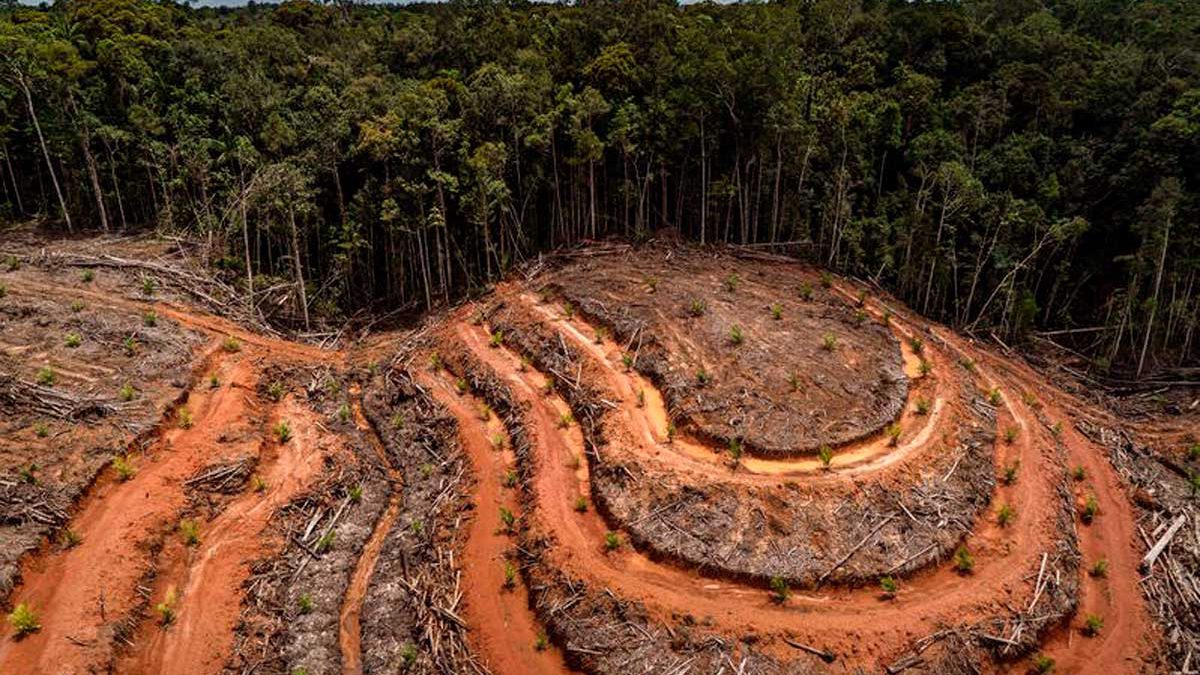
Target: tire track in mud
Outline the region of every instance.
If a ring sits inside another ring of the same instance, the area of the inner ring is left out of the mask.
[[[502,521],[501,508],[521,518],[515,483],[501,490],[507,475],[517,469],[517,462],[503,423],[483,402],[468,392],[460,392],[443,371],[439,375],[424,375],[419,379],[434,399],[441,403],[457,420],[461,444],[471,460],[476,478],[473,496],[475,512],[469,525],[469,532],[463,556],[472,563],[464,566],[465,613],[471,630],[470,639],[488,667],[497,675],[571,673],[559,648],[547,641],[543,627],[531,609],[528,589],[522,583],[510,551],[514,544]]]
[[[371,534],[358,557],[339,614],[339,642],[342,658],[342,671],[344,675],[359,675],[363,672],[361,636],[361,613],[371,579],[386,541],[401,511],[403,495],[402,491],[403,479],[400,473],[395,467],[375,428],[363,413],[361,388],[357,383],[350,387],[350,405],[354,422],[359,431],[366,439],[387,473],[390,490],[387,505],[373,527]]]
[[[912,574],[899,598],[891,602],[879,602],[874,593],[859,589],[828,589],[820,593],[798,594],[783,607],[771,603],[762,589],[699,578],[673,565],[655,562],[632,550],[613,555],[602,553],[599,536],[608,526],[596,517],[587,529],[564,525],[576,514],[567,514],[546,500],[565,501],[544,476],[554,471],[552,458],[582,447],[582,439],[563,438],[551,420],[566,404],[556,400],[549,404],[538,392],[540,374],[523,371],[519,359],[504,349],[489,348],[486,333],[460,320],[455,331],[474,356],[508,382],[519,399],[530,408],[531,434],[537,454],[536,486],[539,509],[549,509],[542,517],[557,538],[556,562],[574,569],[579,576],[601,582],[624,597],[642,600],[664,612],[683,612],[712,616],[719,624],[738,631],[761,630],[804,636],[819,645],[829,634],[873,635],[875,646],[844,644],[843,653],[879,664],[909,641],[933,632],[942,623],[953,625],[983,615],[1007,596],[1004,588],[1015,590],[1032,584],[1031,573],[1036,576],[1044,523],[1053,516],[1055,476],[1062,468],[1052,466],[1034,444],[1034,429],[1026,420],[1027,412],[1005,397],[1002,410],[1021,430],[1017,440],[1009,447],[997,446],[996,457],[1020,459],[1030,474],[1001,493],[1022,513],[1015,526],[1000,528],[990,517],[977,525],[971,538],[972,548],[981,554],[975,573],[967,578],[954,573],[946,563]],[[821,625],[819,629],[803,617],[808,614]],[[892,647],[876,646],[889,641]]]
[[[729,466],[730,458],[728,451],[717,451],[682,430],[668,436],[670,421],[662,394],[655,385],[637,371],[635,363],[626,368],[622,362],[628,352],[581,317],[562,317],[527,293],[522,293],[518,299],[601,367],[629,428],[637,430],[632,435],[641,446],[640,451],[674,469],[705,475]],[[894,445],[883,430],[857,441],[831,448],[834,454],[828,466],[818,458],[810,456],[775,458],[744,455],[737,460],[736,472],[725,477],[731,482],[776,484],[785,477],[809,476],[809,483],[841,481],[846,476],[868,474],[899,463],[926,449],[946,410],[948,399],[954,395],[941,380],[930,382],[920,372],[920,358],[907,343],[901,343],[906,375],[912,380],[919,380],[920,389],[910,387],[909,400],[914,401],[930,388],[929,410],[923,414],[906,404],[897,422],[904,433]],[[586,333],[598,336],[589,340]]]
[[[269,541],[268,522],[275,511],[301,492],[319,471],[323,457],[312,414],[290,400],[279,407],[271,423],[286,418],[296,429],[294,437],[282,444],[264,437],[258,440],[258,476],[265,486],[259,492],[252,484],[209,521],[200,523],[200,542],[194,550],[174,537],[160,558],[150,602],[165,602],[168,594],[177,593],[169,625],[153,614],[143,621],[129,653],[121,656],[117,672],[173,673],[178,672],[220,672],[230,651],[239,615],[242,584],[248,576],[250,564],[270,553],[277,543]],[[253,391],[253,383],[236,385]]]
[[[1095,495],[1101,511],[1091,524],[1076,524],[1082,560],[1079,607],[1068,623],[1051,631],[1043,645],[1043,653],[1054,659],[1060,672],[1083,672],[1102,666],[1122,672],[1134,672],[1141,669],[1142,655],[1153,649],[1152,624],[1139,584],[1141,553],[1137,548],[1136,519],[1131,501],[1109,460],[1107,452],[1078,432],[1070,421],[1079,405],[1074,397],[1055,387],[1026,363],[1016,359],[1002,359],[984,350],[978,350],[979,355],[1026,397],[1036,402],[1037,409],[1028,413],[1044,420],[1043,427],[1060,423],[1059,439],[1067,451],[1068,466],[1059,468],[1064,471],[1083,467],[1085,480],[1072,482],[1072,493],[1077,509],[1081,508],[1088,495]],[[1090,613],[1104,618],[1104,627],[1097,636],[1083,637],[1084,620]],[[1087,570],[1101,558],[1107,562],[1108,570],[1105,576],[1092,576]]]
[[[9,626],[0,627],[0,672],[81,673],[116,668],[121,672],[220,672],[231,649],[249,564],[265,555],[271,545],[265,542],[267,524],[276,509],[305,487],[319,469],[324,436],[312,430],[322,427],[305,407],[287,404],[281,407],[299,428],[288,444],[252,443],[266,487],[264,494],[248,493],[229,502],[209,522],[199,521],[202,542],[194,549],[183,546],[174,525],[188,509],[182,482],[204,467],[234,458],[247,444],[225,442],[224,432],[245,416],[253,416],[258,405],[254,389],[262,362],[314,363],[343,360],[343,354],[255,334],[227,320],[159,302],[144,302],[101,291],[12,279],[13,288],[50,297],[84,299],[97,307],[134,313],[151,311],[206,336],[210,341],[193,368],[192,381],[176,403],[168,408],[141,455],[132,460],[137,473],[122,482],[111,467],[103,470],[72,508],[72,519],[64,527],[80,536],[80,544],[62,551],[48,543],[22,561],[23,579],[8,598],[11,603],[29,602],[37,614],[42,628],[19,641],[9,640]],[[169,587],[176,593],[171,626],[160,626],[149,609],[163,600]],[[200,385],[199,374],[220,371],[221,386]],[[179,411],[186,408],[192,418],[186,429],[178,421]],[[239,346],[226,350],[222,341],[232,336]]]
[[[140,580],[153,563],[153,551],[171,531],[177,514],[186,506],[181,483],[211,459],[208,451],[217,445],[211,435],[221,421],[236,417],[243,409],[242,393],[227,386],[213,390],[194,381],[184,400],[166,415],[154,440],[139,457],[129,458],[137,472],[123,482],[112,467],[108,468],[76,506],[69,526],[80,538],[80,544],[59,553],[47,549],[23,562],[22,583],[12,592],[12,603],[28,602],[39,614],[41,629],[19,641],[0,640],[0,672],[86,672],[95,668],[106,668],[113,657],[122,622],[133,621],[141,601],[137,591]],[[216,368],[230,357],[213,345],[206,356]],[[178,411],[186,407],[194,417],[188,429],[178,426]],[[232,369],[246,368],[244,360],[238,358]],[[8,626],[0,628],[0,636],[8,637]]]

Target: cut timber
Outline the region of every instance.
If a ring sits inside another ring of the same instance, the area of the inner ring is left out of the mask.
[[[1143,570],[1150,570],[1157,558],[1162,552],[1185,523],[1187,518],[1186,515],[1180,514],[1164,534],[1147,553],[1140,563]]]

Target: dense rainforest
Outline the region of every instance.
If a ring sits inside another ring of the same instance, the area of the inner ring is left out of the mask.
[[[286,291],[288,302],[269,310],[301,330],[367,310],[427,307],[453,300],[544,250],[610,236],[636,241],[668,232],[701,243],[729,242],[788,252],[876,282],[923,313],[955,327],[1016,342],[1041,331],[1089,356],[1096,372],[1119,377],[1186,374],[1196,363],[1200,309],[1200,3],[1184,0],[967,0],[956,2],[829,0],[684,5],[650,0],[565,4],[469,2],[391,6],[306,1],[220,10],[144,0],[67,0],[33,9],[5,2],[0,14],[0,220],[42,222],[72,232],[154,227],[205,242],[212,261],[252,299]]]

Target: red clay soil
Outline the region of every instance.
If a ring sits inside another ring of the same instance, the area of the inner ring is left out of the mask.
[[[1076,402],[1026,365],[999,356],[941,328],[919,330],[917,319],[893,306],[891,330],[898,336],[929,335],[924,356],[936,365],[934,378],[919,377],[911,348],[900,352],[912,387],[900,418],[904,433],[893,448],[873,425],[860,440],[842,448],[827,472],[810,457],[744,457],[734,472],[708,432],[665,438],[668,404],[649,378],[623,367],[623,346],[604,336],[596,342],[594,322],[563,318],[518,286],[502,287],[500,296],[525,308],[586,358],[587,375],[614,407],[605,415],[606,432],[628,452],[683,482],[722,481],[748,489],[791,482],[850,492],[885,476],[901,480],[935,452],[959,422],[957,392],[963,384],[1001,390],[996,426],[1017,429],[1011,443],[996,440],[994,470],[1019,461],[1019,480],[995,487],[989,508],[965,541],[977,561],[972,575],[959,575],[948,561],[934,562],[904,579],[896,599],[881,600],[877,589],[828,586],[776,603],[761,586],[703,576],[688,566],[625,545],[608,552],[604,535],[619,526],[591,507],[578,512],[576,502],[593,494],[583,431],[563,416],[571,410],[564,398],[541,391],[546,378],[506,345],[489,345],[489,331],[468,320],[469,307],[452,314],[437,333],[502,378],[523,410],[532,447],[531,466],[518,467],[503,424],[471,393],[459,394],[447,373],[414,373],[428,393],[457,419],[460,444],[474,467],[473,511],[459,561],[470,646],[496,675],[568,672],[564,652],[534,649],[544,629],[522,583],[505,590],[505,562],[513,559],[513,538],[501,529],[500,508],[517,513],[523,525],[552,535],[547,563],[589,586],[644,605],[652,618],[668,626],[693,616],[708,629],[736,638],[754,635],[756,648],[785,661],[798,658],[788,639],[835,653],[836,668],[881,670],[922,637],[1030,605],[1041,559],[1057,543],[1064,451],[1069,466],[1083,466],[1088,479],[1073,485],[1077,503],[1094,493],[1101,511],[1090,525],[1076,523],[1082,587],[1075,617],[1043,638],[1042,651],[1056,660],[1059,672],[1133,673],[1145,669],[1157,636],[1138,585],[1138,540],[1133,509],[1103,450],[1076,432],[1068,422]],[[62,298],[82,297],[99,306],[138,313],[150,308],[210,337],[202,358],[222,385],[194,384],[184,402],[194,421],[181,429],[177,415],[165,419],[145,454],[131,458],[137,474],[123,482],[108,468],[76,506],[69,526],[82,540],[63,551],[48,545],[22,565],[22,581],[8,600],[33,606],[42,629],[17,640],[8,624],[0,626],[0,673],[221,672],[231,651],[250,564],[279,550],[270,528],[272,516],[319,477],[325,457],[340,453],[340,444],[310,409],[291,399],[268,405],[254,393],[262,368],[273,360],[310,363],[343,362],[346,356],[255,334],[221,319],[173,306],[17,277],[8,282],[14,290]],[[362,670],[361,608],[377,561],[402,506],[401,477],[391,473],[393,493],[355,564],[339,617],[343,672]],[[248,485],[200,523],[200,545],[185,547],[176,526],[191,508],[184,482],[203,468],[248,455],[257,456],[265,494]],[[517,492],[502,488],[502,475],[519,468],[531,480],[529,510],[519,514]],[[393,466],[351,390],[353,419],[386,466]],[[151,609],[173,588],[178,596],[171,626],[159,626]],[[1089,612],[1104,616],[1105,627],[1097,637],[1085,637],[1079,628]],[[268,431],[279,418],[291,421],[295,437],[280,445]],[[1027,661],[977,664],[984,672],[1025,671]],[[1107,579],[1089,578],[1084,571],[1101,556],[1110,563]],[[861,289],[841,282],[828,292],[853,304]],[[1002,503],[1014,507],[1017,519],[1006,527],[993,514]],[[227,334],[241,339],[244,349],[234,354],[219,347]],[[886,300],[870,299],[863,310],[882,318]],[[917,396],[931,400],[929,415],[912,412]],[[977,363],[972,375],[955,363],[966,357]],[[236,442],[225,440],[228,429],[246,429]],[[750,281],[758,298],[770,284]],[[870,363],[870,350],[853,355]],[[719,278],[701,280],[719,289]]]
[[[1049,383],[1046,378],[1019,360],[999,358],[988,352],[978,351],[1018,391],[1034,400],[1049,423],[1062,422],[1060,435],[1069,455],[1069,468],[1083,467],[1086,480],[1073,484],[1073,495],[1079,507],[1093,494],[1100,506],[1099,515],[1089,524],[1078,523],[1079,544],[1086,571],[1096,560],[1105,559],[1108,563],[1107,577],[1099,578],[1083,574],[1079,607],[1070,624],[1052,633],[1045,643],[1043,652],[1054,659],[1060,672],[1088,672],[1102,668],[1106,672],[1139,672],[1145,668],[1158,637],[1139,586],[1141,552],[1135,549],[1137,539],[1133,506],[1103,449],[1078,433],[1068,421],[1080,402]],[[1083,632],[1084,620],[1090,613],[1104,618],[1104,627],[1098,636],[1086,637]]]
[[[884,327],[860,321],[854,309],[832,298],[813,271],[793,264],[749,262],[692,248],[647,246],[616,256],[598,256],[574,262],[535,280],[573,305],[573,309],[590,316],[604,315],[618,338],[629,343],[631,351],[653,357],[657,380],[678,423],[720,446],[737,437],[747,454],[768,456],[814,454],[821,445],[839,446],[876,432],[898,416],[906,387],[897,341]],[[696,381],[701,369],[712,378],[704,385]],[[827,336],[836,340],[836,349],[828,350],[823,343]]]
[[[579,316],[567,318],[551,306],[541,303],[531,294],[521,292],[515,299],[541,316],[579,350],[601,365],[609,390],[616,394],[625,427],[633,432],[641,456],[651,456],[674,469],[709,474],[728,467],[730,460],[727,448],[714,448],[682,429],[668,438],[669,417],[661,392],[634,368],[626,368],[621,360],[628,352]],[[906,375],[910,378],[909,401],[897,421],[903,432],[894,445],[883,430],[837,448],[828,466],[814,456],[770,457],[743,456],[737,463],[738,471],[728,479],[740,483],[778,483],[780,477],[815,474],[811,482],[869,473],[900,462],[916,451],[927,448],[953,392],[949,390],[949,380],[921,376],[920,359],[906,342],[902,344]],[[928,414],[917,413],[914,401],[925,397],[930,407]]]
[[[506,580],[505,564],[512,564],[509,554],[513,541],[501,526],[500,507],[519,515],[518,501],[512,489],[501,489],[506,472],[516,469],[516,459],[510,447],[503,423],[494,414],[486,413],[487,420],[483,420],[485,403],[470,394],[457,392],[453,384],[444,373],[422,376],[422,384],[458,421],[460,440],[475,469],[474,511],[469,525],[470,531],[463,555],[468,562],[464,569],[465,611],[473,647],[489,669],[498,675],[573,673],[566,665],[561,652],[554,644],[539,651],[535,646],[540,636],[544,636],[543,628],[531,610],[528,590],[520,583],[520,574],[510,588]]]
[[[1061,480],[1063,468],[1038,449],[1051,438],[1049,432],[1033,422],[1029,408],[1005,394],[1002,408],[1020,431],[1012,446],[998,447],[997,468],[1014,458],[1021,460],[1021,478],[1012,486],[1000,488],[995,500],[1013,505],[1020,514],[1015,523],[1003,529],[992,519],[979,523],[969,544],[977,559],[974,575],[961,576],[946,563],[908,579],[896,600],[882,603],[874,590],[832,589],[809,595],[795,595],[782,606],[772,603],[763,589],[698,577],[694,573],[652,560],[633,550],[606,554],[602,541],[608,525],[594,513],[578,514],[570,507],[576,496],[587,493],[586,461],[577,470],[570,467],[583,445],[577,429],[560,430],[557,420],[567,408],[563,400],[538,393],[545,377],[522,367],[516,355],[489,346],[487,333],[462,318],[454,330],[475,356],[509,382],[519,400],[530,407],[531,434],[537,458],[536,489],[539,521],[555,536],[554,563],[580,577],[603,585],[625,598],[641,601],[667,616],[677,613],[704,617],[730,631],[791,635],[839,654],[846,662],[880,666],[897,653],[899,646],[946,626],[972,620],[1005,603],[1012,594],[1031,588],[1054,514],[1053,486]],[[1135,588],[1114,599],[1114,604],[1136,618],[1130,625],[1143,628],[1107,638],[1124,642],[1120,649],[1136,658],[1148,645],[1140,593]],[[1087,551],[1091,534],[1132,523],[1127,501],[1119,494],[1098,494],[1106,516],[1081,534]],[[1080,458],[1095,476],[1109,471],[1101,454]],[[1127,543],[1107,553],[1123,569],[1132,569]],[[935,333],[949,344],[952,354],[980,355],[954,337]],[[1038,383],[996,383],[1007,389],[1039,389],[1045,385]],[[1097,665],[1091,650],[1083,649],[1078,657]],[[983,368],[979,368],[985,382],[994,382]],[[1101,520],[1118,521],[1107,526]]]
[[[187,547],[180,537],[170,537],[160,558],[150,603],[163,602],[169,592],[177,597],[174,622],[165,627],[153,612],[133,638],[133,647],[118,663],[117,672],[142,673],[220,673],[231,650],[240,611],[241,592],[252,562],[268,556],[282,544],[273,538],[267,523],[276,510],[305,489],[319,472],[324,457],[330,452],[313,413],[305,407],[289,399],[279,406],[269,424],[286,419],[296,430],[292,439],[283,444],[268,438],[269,426],[260,430],[261,457],[257,472],[266,485],[261,494],[248,484],[245,491],[209,522],[200,521],[200,545]],[[252,393],[254,382],[241,382],[231,385]]]
[[[339,619],[339,644],[342,656],[342,672],[346,675],[358,675],[362,672],[361,615],[364,601],[383,546],[400,512],[402,495],[400,488],[402,481],[400,473],[392,467],[387,452],[378,436],[363,412],[360,386],[355,384],[350,388],[351,408],[355,425],[366,439],[383,466],[388,467],[388,476],[392,489],[387,505],[375,524],[368,540],[359,556],[342,604]]]
[[[213,450],[223,450],[215,437],[226,425],[234,423],[245,413],[245,395],[232,387],[210,389],[206,384],[193,388],[185,404],[195,419],[190,429],[173,427],[174,420],[167,421],[160,437],[145,456],[130,458],[138,473],[131,479],[122,483],[110,469],[82,501],[70,527],[83,539],[79,545],[57,554],[50,553],[28,560],[22,574],[24,582],[13,594],[12,603],[28,603],[38,612],[41,630],[18,641],[0,640],[0,672],[44,672],[81,673],[106,668],[112,658],[115,623],[128,617],[138,604],[137,585],[153,563],[151,547],[171,530],[186,501],[181,482],[214,460]],[[243,356],[229,356],[216,351],[216,364],[234,381],[249,379],[251,367]],[[10,626],[0,627],[0,637],[10,637]]]
[[[61,552],[48,545],[22,564],[22,581],[9,598],[10,604],[26,603],[36,611],[41,629],[16,641],[8,624],[0,626],[0,672],[86,673],[117,667],[120,672],[220,672],[230,651],[249,563],[268,555],[279,543],[271,541],[266,524],[277,508],[303,489],[318,471],[327,445],[311,412],[289,401],[279,413],[291,420],[296,436],[284,446],[260,440],[269,433],[266,423],[248,443],[225,442],[226,432],[263,413],[255,395],[260,359],[328,362],[342,357],[307,346],[259,336],[225,320],[157,303],[142,302],[99,291],[69,288],[16,277],[9,282],[12,288],[41,296],[87,299],[90,306],[140,313],[149,310],[210,335],[211,341],[202,356],[222,384],[214,389],[207,380],[195,384],[180,407],[190,412],[193,422],[183,429],[177,413],[164,420],[157,438],[144,454],[129,457],[137,473],[123,482],[112,468],[106,470],[75,507],[69,528],[82,542]],[[210,522],[200,520],[201,545],[194,549],[183,547],[175,527],[188,506],[183,482],[208,465],[248,454],[259,455],[259,472],[268,485],[264,494],[249,492],[234,500]],[[173,587],[176,592],[175,623],[164,630],[144,615]],[[237,354],[222,347],[229,335],[243,343]],[[138,590],[152,579],[148,599]]]

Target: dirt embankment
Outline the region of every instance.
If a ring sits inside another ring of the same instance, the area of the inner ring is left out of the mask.
[[[637,368],[659,387],[677,424],[719,446],[736,439],[747,453],[772,456],[816,453],[821,446],[837,447],[877,432],[901,414],[908,386],[897,341],[890,332],[831,294],[817,274],[789,265],[748,263],[729,256],[714,256],[696,251],[649,247],[618,257],[598,257],[568,266],[537,281],[565,301],[564,307],[593,319],[637,356]]]
[[[190,307],[182,294],[169,305],[118,275],[125,263],[84,280],[60,258],[10,274],[0,337],[0,395],[7,476],[0,479],[0,534],[28,548],[10,603],[32,606],[41,628],[15,640],[15,624],[0,631],[0,671],[363,672],[625,673],[632,666],[650,672],[1022,672],[1054,661],[1062,672],[1163,670],[1183,664],[1196,624],[1173,590],[1189,577],[1190,547],[1169,545],[1139,585],[1139,558],[1193,503],[1177,456],[1157,462],[1111,419],[1084,420],[1077,403],[1023,365],[919,319],[885,298],[795,264],[687,248],[651,248],[554,264],[542,276],[503,285],[480,304],[430,318],[425,328],[334,353],[269,337]],[[1145,604],[1172,634],[1162,662],[1148,656],[1158,635]],[[140,384],[132,402],[111,393],[131,378]],[[39,383],[38,360],[52,362],[57,382]],[[60,333],[80,333],[82,345],[59,348]],[[135,339],[133,355],[121,356],[127,335]],[[1124,490],[1137,489],[1137,512]]]

